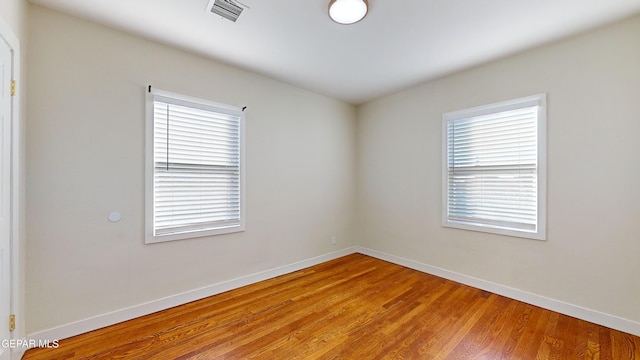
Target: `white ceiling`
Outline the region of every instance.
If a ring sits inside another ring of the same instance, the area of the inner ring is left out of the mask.
[[[191,51],[354,104],[359,104],[415,84],[546,43],[640,12],[640,0],[369,0],[370,9],[366,19],[353,25],[338,25],[327,17],[328,0],[240,0],[249,6],[235,23],[207,12],[208,0],[30,0],[36,4],[89,19],[105,25]]]

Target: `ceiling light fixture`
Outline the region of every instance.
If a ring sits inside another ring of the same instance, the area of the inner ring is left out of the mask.
[[[367,15],[368,9],[368,0],[331,0],[329,4],[329,15],[332,20],[340,24],[353,24],[363,19]]]

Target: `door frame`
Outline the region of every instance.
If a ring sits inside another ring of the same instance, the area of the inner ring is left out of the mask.
[[[24,232],[22,226],[22,205],[25,200],[21,197],[24,193],[22,173],[23,165],[21,133],[22,127],[20,112],[21,104],[21,90],[23,86],[20,78],[21,70],[21,56],[20,42],[14,33],[2,17],[0,17],[0,40],[7,43],[12,52],[12,78],[16,83],[16,92],[12,99],[11,132],[11,160],[10,164],[11,170],[10,207],[11,224],[10,235],[10,264],[11,270],[10,298],[10,313],[16,316],[16,326],[10,337],[14,339],[21,339],[27,341],[24,327],[24,278],[22,268],[22,255],[24,248]],[[10,348],[10,359],[20,359],[27,349],[23,347]],[[8,320],[0,319],[0,326],[8,326]]]

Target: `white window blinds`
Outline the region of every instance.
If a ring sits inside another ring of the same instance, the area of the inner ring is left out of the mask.
[[[445,224],[469,229],[480,228],[482,232],[488,229],[502,229],[516,234],[521,233],[538,234],[540,229],[539,224],[539,140],[538,136],[540,107],[540,102],[523,101],[520,105],[496,106],[493,111],[485,109],[479,112],[460,113],[449,117],[445,114],[446,150],[445,168],[446,174],[446,203]]]
[[[167,96],[161,96],[156,93],[152,101],[153,125],[153,151],[152,230],[153,242],[216,234],[243,230],[241,144],[241,128],[242,110],[222,108],[199,102],[187,101]]]

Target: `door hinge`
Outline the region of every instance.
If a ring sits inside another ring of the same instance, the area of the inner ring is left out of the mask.
[[[14,331],[16,326],[15,321],[15,315],[11,314],[9,318],[9,331],[12,332]]]
[[[11,96],[15,96],[16,92],[16,84],[15,80],[11,80]]]

